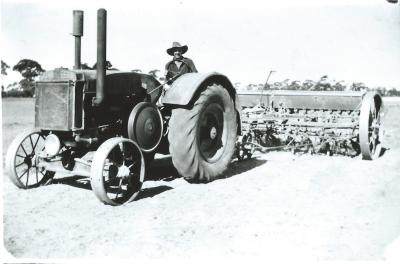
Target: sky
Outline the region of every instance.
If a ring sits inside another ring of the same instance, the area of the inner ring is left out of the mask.
[[[270,70],[277,71],[271,75],[270,82],[289,80],[317,80],[324,75],[328,75],[330,80],[345,81],[345,83],[362,82],[371,87],[381,86],[400,89],[400,4],[390,4],[385,0],[314,0],[302,1],[298,0],[274,1],[265,0],[227,1],[208,0],[198,1],[179,0],[161,1],[124,1],[120,0],[106,1],[48,1],[38,0],[19,1],[1,0],[1,59],[12,67],[22,58],[36,59],[47,71],[61,66],[72,68],[74,61],[74,40],[72,36],[72,10],[84,10],[84,35],[82,39],[82,62],[94,65],[96,58],[96,13],[98,8],[107,8],[107,58],[116,68],[128,71],[141,68],[144,73],[154,69],[164,70],[165,63],[171,58],[166,52],[174,40],[190,47],[185,56],[192,58],[200,72],[216,71],[226,75],[233,83],[264,83]],[[2,81],[5,85],[20,78],[20,74],[9,69],[8,74]]]

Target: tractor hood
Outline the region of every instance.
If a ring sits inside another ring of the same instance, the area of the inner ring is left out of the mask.
[[[89,80],[96,79],[96,71],[94,70],[72,70],[65,68],[56,68],[56,69],[44,72],[41,76],[39,80],[41,82],[55,82],[74,81],[72,82],[79,81],[84,81]]]
[[[56,69],[44,72],[39,79],[40,82],[52,82],[57,81],[55,82],[72,81],[83,81],[96,80],[96,70],[82,70],[76,69],[73,70],[65,68],[56,68]],[[145,74],[134,72],[127,72],[112,70],[110,71],[106,71],[106,79],[111,80],[116,78],[133,79],[141,79],[143,83],[154,82],[159,83],[153,76]]]
[[[127,95],[131,94],[132,90],[138,88],[144,88],[151,97],[151,101],[157,102],[162,90],[158,88],[158,91],[152,92],[155,89],[160,86],[160,82],[157,79],[150,75],[136,72],[125,72],[112,70],[114,71],[106,71],[105,80],[105,94],[123,94]],[[86,90],[88,92],[96,92],[96,70],[72,70],[64,68],[59,68],[45,72],[42,74],[38,82],[85,82]]]

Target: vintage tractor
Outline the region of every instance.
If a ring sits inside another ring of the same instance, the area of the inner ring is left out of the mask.
[[[264,152],[279,149],[284,149],[299,153],[320,153],[330,155],[337,154],[351,156],[356,156],[361,153],[363,159],[371,160],[380,156],[382,148],[384,107],[382,98],[377,92],[366,92],[300,91],[292,91],[276,90],[278,91],[242,92],[238,94],[241,105],[244,109],[242,113],[242,135],[237,144],[237,159],[250,158],[256,150]]]
[[[140,190],[145,177],[146,163],[150,162],[156,153],[171,154],[173,163],[179,173],[191,182],[205,182],[213,180],[224,171],[230,162],[234,152],[237,135],[240,130],[235,90],[227,77],[217,73],[192,73],[183,75],[177,78],[165,94],[160,83],[153,76],[134,72],[106,71],[106,10],[99,8],[97,28],[97,70],[81,70],[81,38],[83,34],[83,11],[73,11],[73,35],[75,39],[75,69],[60,68],[45,72],[36,83],[35,120],[35,130],[18,135],[12,142],[6,156],[6,171],[12,181],[17,187],[25,189],[43,185],[51,181],[56,172],[65,177],[78,176],[89,178],[92,189],[98,199],[106,204],[119,205],[133,200]]]

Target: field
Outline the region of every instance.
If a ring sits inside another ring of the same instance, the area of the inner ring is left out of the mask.
[[[64,259],[102,257],[167,260],[184,258],[188,260],[223,258],[241,259],[258,258],[268,259],[359,260],[381,260],[391,257],[400,250],[400,100],[386,100],[387,113],[385,117],[386,135],[384,143],[386,151],[382,157],[374,161],[364,161],[360,158],[295,155],[283,152],[262,153],[252,160],[240,162],[233,161],[224,178],[208,184],[190,185],[176,174],[169,157],[158,157],[154,162],[150,176],[137,200],[124,206],[117,207],[105,206],[96,199],[88,183],[60,180],[55,184],[31,190],[18,190],[4,174],[3,183],[3,208],[4,246],[12,256],[19,258],[59,258]],[[3,160],[8,145],[19,131],[33,128],[34,118],[34,105],[32,99],[4,99],[2,103],[3,115]]]

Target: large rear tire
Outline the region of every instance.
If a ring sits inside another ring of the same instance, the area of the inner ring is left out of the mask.
[[[226,89],[220,85],[214,84],[207,87],[200,95],[191,109],[178,108],[173,110],[169,124],[169,131],[168,138],[170,146],[169,148],[174,166],[183,177],[190,182],[208,182],[214,180],[225,171],[232,158],[234,152],[237,133],[237,119],[233,101]]]

